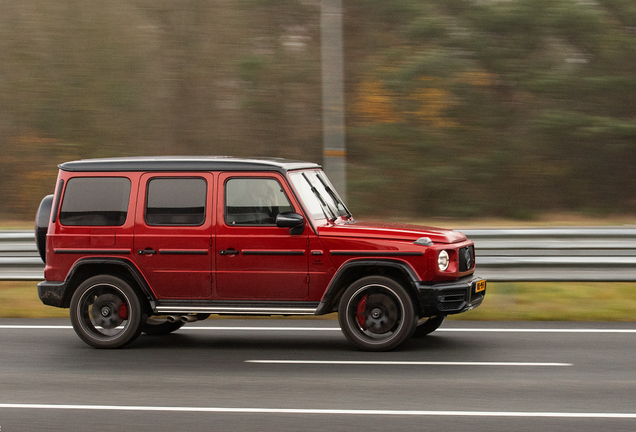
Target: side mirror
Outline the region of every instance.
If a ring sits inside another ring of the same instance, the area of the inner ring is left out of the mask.
[[[276,218],[276,226],[280,228],[288,228],[290,229],[289,233],[292,235],[301,235],[304,231],[305,225],[305,221],[303,216],[297,213],[293,212],[284,212],[278,214]]]

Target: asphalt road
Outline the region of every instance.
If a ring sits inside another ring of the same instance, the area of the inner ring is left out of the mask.
[[[93,349],[83,344],[74,333],[68,320],[4,320],[0,320],[0,431],[220,431],[488,431],[636,431],[636,323],[520,323],[448,322],[437,332],[425,338],[414,340],[402,349],[386,353],[369,353],[355,350],[346,341],[334,321],[284,320],[209,320],[189,325],[168,337],[143,336],[125,349],[107,351]]]

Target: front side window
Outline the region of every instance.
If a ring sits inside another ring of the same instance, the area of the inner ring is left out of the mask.
[[[130,179],[118,177],[76,177],[68,181],[59,217],[61,224],[69,226],[122,226],[126,221],[131,188]]]
[[[205,214],[207,190],[207,184],[204,178],[153,178],[148,183],[146,210],[146,221],[148,225],[161,226],[198,226],[203,224],[205,220]]]
[[[226,202],[225,216],[227,225],[275,225],[278,213],[294,211],[279,182],[275,179],[255,178],[232,178],[226,182]]]

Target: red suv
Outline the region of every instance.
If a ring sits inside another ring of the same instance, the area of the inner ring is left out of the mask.
[[[364,350],[379,351],[394,349],[415,334],[427,334],[439,327],[446,315],[464,312],[478,306],[485,296],[486,280],[473,275],[475,262],[473,242],[457,231],[404,225],[357,223],[317,164],[279,159],[243,159],[219,157],[149,157],[81,160],[61,164],[55,194],[43,198],[36,219],[36,235],[39,252],[45,263],[45,280],[37,286],[43,304],[70,309],[70,317],[76,333],[86,343],[97,348],[117,348],[131,342],[143,332],[156,335],[167,334],[190,322],[207,318],[210,314],[229,315],[322,315],[337,311],[342,332],[352,344]]]

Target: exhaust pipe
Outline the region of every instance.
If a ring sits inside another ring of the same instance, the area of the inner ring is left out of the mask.
[[[196,315],[184,315],[180,317],[180,320],[184,323],[188,323],[198,321],[198,316]]]
[[[168,322],[172,323],[177,322],[181,320],[182,316],[171,315],[166,318]]]

